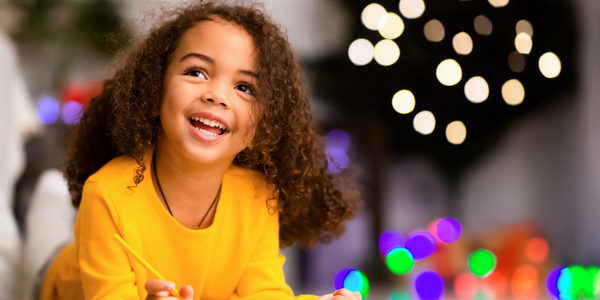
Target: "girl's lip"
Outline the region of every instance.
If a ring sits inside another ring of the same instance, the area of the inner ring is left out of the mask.
[[[207,118],[208,119],[217,121],[225,126],[226,132],[230,131],[230,127],[228,123],[219,115],[215,113],[207,112],[196,112],[198,113],[193,113],[186,118],[189,120],[195,117]]]
[[[192,124],[188,121],[187,123],[189,128],[196,136],[202,140],[211,142],[219,140],[229,133],[230,132],[226,131],[223,134],[219,135],[210,135],[202,133],[201,131],[192,126]]]

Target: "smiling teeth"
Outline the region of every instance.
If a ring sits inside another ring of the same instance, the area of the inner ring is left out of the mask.
[[[201,122],[206,125],[209,126],[213,127],[217,127],[223,130],[226,130],[226,128],[224,125],[217,121],[206,119],[208,118],[196,117],[192,117],[193,120]]]
[[[197,126],[196,129],[197,130],[204,134],[208,135],[217,136],[217,134],[203,129],[199,129]]]

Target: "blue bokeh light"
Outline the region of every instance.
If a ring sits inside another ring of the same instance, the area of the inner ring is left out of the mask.
[[[62,107],[61,117],[63,121],[67,124],[72,125],[78,124],[83,114],[83,107],[80,103],[73,101],[69,101],[65,103],[64,103]]]
[[[429,233],[424,231],[419,231],[421,232],[416,232],[410,235],[405,244],[407,249],[413,254],[415,260],[422,260],[428,257],[434,253],[437,247],[436,239]]]
[[[457,241],[460,236],[462,232],[462,227],[460,223],[456,219],[452,218],[444,218],[438,222],[437,227],[437,235],[440,240],[445,243],[451,243]]]
[[[57,120],[59,115],[60,109],[58,102],[54,99],[50,97],[45,97],[38,103],[37,110],[37,114],[40,121],[45,124],[52,124]]]
[[[420,300],[438,300],[442,298],[444,289],[444,282],[442,278],[439,274],[431,270],[427,270],[420,273],[416,278],[414,282],[414,288]]]
[[[346,278],[350,272],[355,270],[356,269],[349,268],[345,268],[338,272],[334,280],[334,286],[335,290],[338,290],[344,288],[344,282]]]
[[[380,253],[385,256],[391,250],[396,247],[400,247],[404,246],[404,239],[401,234],[394,230],[388,230],[383,232],[380,237],[378,242]]]

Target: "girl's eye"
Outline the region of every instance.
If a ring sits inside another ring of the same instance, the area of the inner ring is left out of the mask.
[[[206,79],[205,75],[199,70],[195,70],[191,69],[193,70],[189,70],[184,74],[191,76],[200,78],[205,79]]]
[[[235,86],[235,89],[239,90],[247,94],[252,95],[253,95],[253,92],[251,87],[247,85],[243,84],[242,84]]]

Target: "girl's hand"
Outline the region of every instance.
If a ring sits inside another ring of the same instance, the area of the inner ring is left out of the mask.
[[[175,283],[158,279],[149,279],[145,284],[145,288],[148,293],[146,300],[179,300],[175,297],[170,293],[175,287]],[[187,285],[182,287],[179,291],[181,296],[186,300],[193,300],[193,290],[191,286]]]
[[[336,290],[333,294],[327,294],[322,296],[317,300],[361,300],[362,298],[361,294],[358,292],[350,292],[349,290],[345,289],[338,289],[340,290]]]

